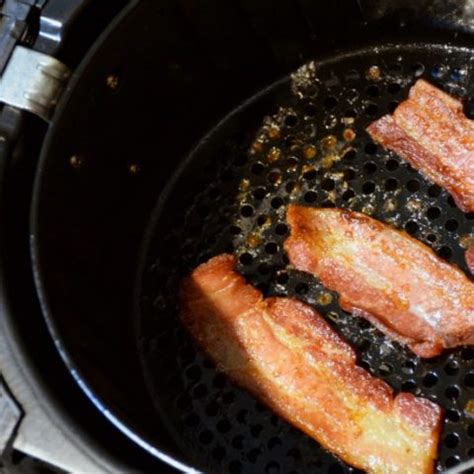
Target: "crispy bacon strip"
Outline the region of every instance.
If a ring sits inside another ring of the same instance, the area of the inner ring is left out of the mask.
[[[342,340],[315,310],[296,300],[285,298],[263,298],[260,292],[250,285],[234,270],[235,258],[229,255],[221,255],[200,266],[183,282],[180,299],[182,321],[196,341],[221,370],[284,418],[350,464],[373,473],[431,473],[436,455],[442,412],[438,406],[427,400],[405,393],[395,396],[389,386],[356,365],[356,355],[350,346]]]
[[[410,90],[408,99],[398,106],[392,116],[387,115],[372,123],[367,129],[372,138],[399,155],[431,180],[448,191],[453,197],[459,208],[465,212],[474,211],[474,121],[467,119],[463,112],[462,103],[420,78]]]
[[[291,235],[284,244],[291,264],[300,270],[314,274],[329,288],[338,292],[340,305],[343,309],[364,317],[394,339],[406,344],[418,355],[425,358],[437,356],[445,348],[474,343],[474,285],[460,269],[445,262],[428,247],[405,233],[362,214],[341,209],[311,208],[290,204],[286,218],[291,228]]]
[[[474,273],[474,245],[472,245],[466,250],[465,255],[465,259],[469,269],[471,273]]]

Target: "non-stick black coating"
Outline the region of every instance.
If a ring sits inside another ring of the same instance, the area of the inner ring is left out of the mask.
[[[164,450],[183,460],[188,455],[175,448],[154,407],[143,378],[134,332],[133,290],[136,274],[136,262],[149,216],[162,189],[193,145],[226,113],[257,91],[310,58],[348,44],[371,43],[381,31],[395,39],[401,34],[398,19],[367,27],[363,22],[356,2],[349,0],[338,5],[328,2],[315,8],[314,2],[281,1],[276,9],[273,1],[254,2],[184,1],[143,1],[106,35],[78,70],[50,129],[39,165],[32,215],[32,246],[38,291],[57,346],[90,397],[123,422],[122,430],[137,434],[136,440],[148,440],[155,456]],[[423,38],[436,36],[454,38],[453,34],[424,29]],[[403,37],[418,37],[419,31],[403,26]]]

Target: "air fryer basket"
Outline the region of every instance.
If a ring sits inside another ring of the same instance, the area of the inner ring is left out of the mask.
[[[50,128],[39,165],[33,207],[31,240],[36,281],[44,312],[55,341],[74,378],[109,419],[152,454],[170,461],[167,455],[212,472],[338,472],[350,469],[311,440],[284,422],[221,376],[196,350],[179,324],[176,291],[180,278],[209,257],[225,250],[239,255],[238,269],[266,294],[290,295],[314,305],[357,349],[362,365],[396,389],[410,391],[434,400],[447,410],[438,466],[440,470],[473,456],[474,425],[465,409],[474,392],[474,349],[465,347],[423,362],[373,329],[370,325],[339,310],[336,296],[308,276],[290,269],[281,245],[288,233],[284,209],[290,201],[312,206],[339,206],[358,210],[405,229],[465,270],[462,245],[471,231],[472,216],[462,214],[444,191],[428,182],[393,155],[374,145],[364,130],[369,122],[393,109],[417,77],[424,77],[457,96],[470,96],[473,79],[469,65],[473,50],[445,43],[454,40],[467,45],[459,29],[454,33],[407,21],[407,13],[385,10],[358,7],[385,2],[354,2],[273,1],[143,0],[116,22],[79,67]],[[286,75],[311,59],[316,61],[291,77]]]
[[[296,297],[316,307],[358,350],[361,365],[375,375],[386,380],[396,391],[408,391],[438,403],[447,410],[437,468],[448,468],[473,456],[474,423],[467,403],[474,398],[474,348],[456,349],[430,361],[422,361],[407,349],[387,339],[366,321],[345,313],[337,306],[337,295],[328,291],[314,278],[291,269],[282,247],[289,230],[284,217],[287,204],[295,202],[310,206],[341,207],[362,212],[406,230],[437,251],[440,256],[466,270],[463,245],[472,232],[472,214],[462,214],[447,193],[431,183],[397,157],[374,144],[364,129],[376,118],[393,110],[417,78],[423,77],[457,96],[465,96],[472,79],[466,66],[472,51],[456,48],[405,45],[373,47],[310,63],[250,100],[223,120],[195,149],[177,177],[163,193],[149,237],[150,252],[147,259],[142,298],[142,320],[143,359],[157,405],[179,444],[208,472],[314,472],[317,468],[330,473],[355,471],[334,458],[305,435],[295,430],[227,381],[195,349],[179,324],[176,291],[181,277],[203,261],[221,252],[234,252],[239,258],[238,269],[266,294]]]

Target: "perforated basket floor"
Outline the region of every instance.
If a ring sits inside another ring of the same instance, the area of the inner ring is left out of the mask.
[[[197,466],[207,472],[286,474],[324,472],[357,472],[320,447],[316,442],[284,422],[220,374],[196,350],[179,323],[176,292],[180,278],[204,260],[225,250],[239,255],[238,269],[267,295],[292,295],[316,307],[357,350],[361,366],[388,382],[396,391],[408,391],[439,403],[446,411],[437,469],[442,471],[474,456],[474,412],[468,413],[474,402],[474,347],[458,348],[430,361],[421,361],[413,353],[383,336],[364,320],[348,315],[337,306],[337,295],[326,290],[316,279],[291,269],[281,245],[289,232],[284,218],[287,203],[297,202],[313,206],[335,206],[361,211],[407,231],[434,249],[439,255],[467,271],[462,248],[472,239],[474,215],[460,212],[447,192],[429,182],[395,155],[375,145],[364,130],[370,122],[395,108],[418,77],[424,77],[454,95],[465,97],[474,81],[469,65],[472,51],[433,45],[376,47],[341,55],[310,64],[268,88],[225,118],[195,149],[161,198],[150,229],[140,295],[140,345],[151,392],[164,421],[178,444]]]

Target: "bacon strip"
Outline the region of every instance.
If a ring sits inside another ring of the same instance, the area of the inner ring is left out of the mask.
[[[291,235],[284,244],[291,264],[300,270],[311,273],[318,277],[326,287],[340,293],[339,304],[343,309],[364,317],[395,340],[408,345],[419,356],[427,358],[440,354],[443,349],[474,343],[474,285],[460,269],[442,260],[428,247],[405,233],[362,214],[341,209],[321,209],[290,205],[286,217],[291,228]]]
[[[432,181],[445,189],[451,194],[459,208],[465,212],[474,212],[474,121],[467,119],[463,112],[462,103],[423,80],[419,79],[410,90],[408,99],[398,106],[392,116],[387,115],[372,123],[367,130],[374,140],[398,154]]]
[[[474,245],[471,245],[465,252],[465,259],[469,269],[471,273],[474,273]]]
[[[288,421],[309,435],[348,463],[371,473],[431,473],[436,455],[442,412],[438,406],[427,400],[405,393],[395,396],[389,386],[356,365],[356,355],[350,346],[342,340],[315,310],[299,301],[287,298],[263,298],[260,292],[250,285],[234,270],[235,258],[229,255],[221,255],[198,267],[183,283],[181,291],[181,319],[195,340],[222,371]]]

